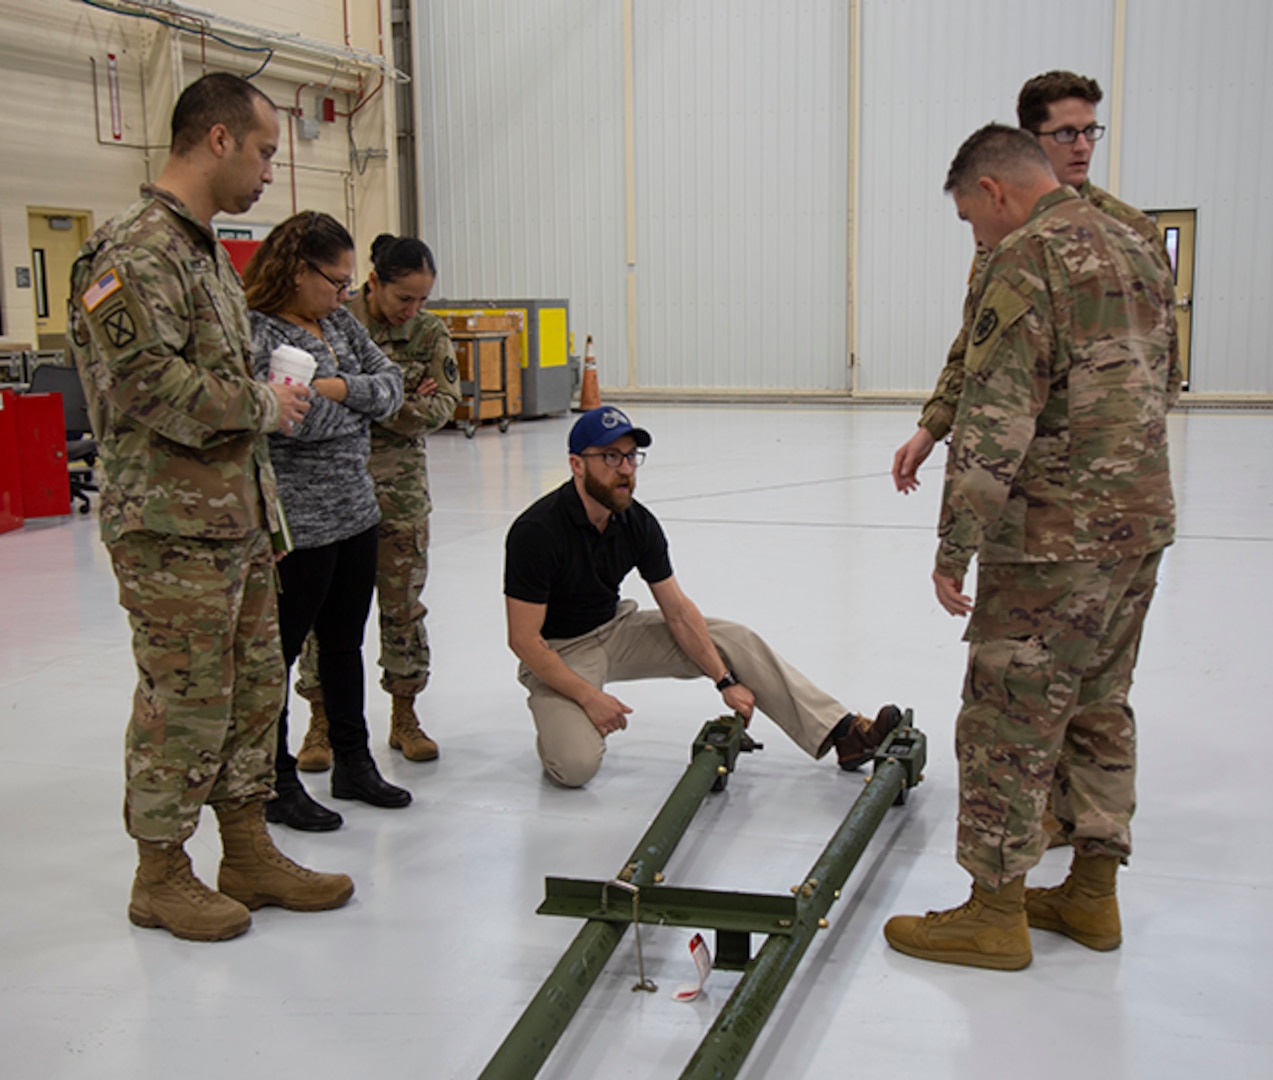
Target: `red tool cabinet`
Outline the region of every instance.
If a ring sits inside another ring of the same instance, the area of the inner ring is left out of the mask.
[[[65,421],[61,393],[26,393],[15,397],[17,435],[23,514],[27,518],[67,515],[71,512]]]
[[[11,390],[0,391],[0,533],[19,528],[24,524],[24,515],[18,447],[18,430],[16,401],[17,395]]]

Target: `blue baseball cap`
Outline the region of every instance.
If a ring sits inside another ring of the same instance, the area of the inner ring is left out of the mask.
[[[601,406],[584,413],[572,427],[568,442],[569,453],[577,455],[592,446],[608,446],[623,436],[629,434],[633,436],[638,447],[648,447],[652,442],[652,437],[645,429],[634,427],[628,417],[619,409],[608,406]]]

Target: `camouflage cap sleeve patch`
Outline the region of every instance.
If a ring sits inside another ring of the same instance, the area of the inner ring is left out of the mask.
[[[133,293],[126,278],[113,267],[98,277],[79,299],[88,331],[104,354],[110,357],[116,357],[151,345],[158,339],[146,310]]]
[[[981,300],[974,323],[968,352],[965,361],[965,367],[968,372],[975,372],[981,369],[1005,331],[1030,309],[1031,303],[1018,292],[1000,280],[990,284]]]

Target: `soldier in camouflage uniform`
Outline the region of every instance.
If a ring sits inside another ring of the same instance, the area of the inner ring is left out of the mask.
[[[1104,128],[1096,123],[1095,105],[1104,97],[1097,81],[1066,71],[1053,71],[1027,80],[1019,94],[1017,106],[1019,125],[1037,136],[1058,180],[1073,187],[1094,207],[1133,229],[1160,259],[1164,268],[1170,265],[1164,241],[1154,222],[1145,214],[1091,183],[1087,175],[1094,143],[1103,135]],[[895,454],[892,473],[897,490],[908,494],[920,485],[916,473],[935,445],[950,433],[964,378],[964,361],[971,331],[978,275],[984,270],[990,252],[979,246],[970,272],[961,328],[948,353],[947,360],[932,395],[922,409],[917,431]]]
[[[896,949],[926,959],[1003,969],[1023,968],[1032,960],[1027,924],[1057,930],[1095,949],[1115,948],[1121,941],[1114,873],[1131,852],[1129,823],[1134,807],[1135,729],[1127,699],[1141,634],[1163,549],[1174,537],[1174,509],[1167,457],[1166,414],[1179,388],[1171,275],[1136,234],[1060,185],[1037,141],[1019,129],[990,124],[963,144],[946,180],[959,212],[992,255],[977,287],[976,310],[947,466],[934,582],[941,605],[953,615],[970,614],[968,667],[956,732],[960,779],[958,859],[974,878],[972,899],[958,909],[890,919],[884,934]],[[1024,879],[1047,846],[1040,819],[1055,776],[1058,781],[1056,808],[1075,847],[1071,874],[1059,888],[1024,890]],[[980,562],[975,606],[960,590],[974,553]]]
[[[370,468],[381,512],[376,588],[379,611],[381,686],[393,699],[389,745],[414,762],[437,759],[438,745],[422,731],[414,707],[415,698],[428,685],[430,657],[422,592],[427,578],[430,504],[425,437],[450,421],[460,397],[459,373],[451,340],[443,320],[422,308],[436,282],[437,268],[431,250],[418,239],[380,235],[371,246],[373,268],[364,287],[347,303],[350,310],[369,331],[374,342],[403,368],[405,393],[404,405],[392,418],[372,424]],[[332,756],[317,673],[314,640],[311,634],[301,659],[298,692],[312,703],[311,724],[297,761],[303,771],[324,771],[331,766]]]
[[[1103,94],[1096,81],[1067,71],[1053,71],[1027,80],[1019,94],[1017,106],[1019,125],[1036,135],[1059,181],[1072,186],[1094,207],[1133,229],[1167,268],[1170,264],[1164,241],[1154,222],[1140,211],[1092,184],[1087,175],[1095,142],[1101,137],[1105,129],[1096,123],[1095,105],[1101,101]],[[897,490],[906,494],[918,488],[917,471],[937,443],[946,437],[951,430],[964,378],[964,362],[974,317],[979,275],[983,272],[991,253],[979,244],[970,271],[960,330],[951,347],[933,393],[922,409],[916,433],[895,452],[892,473]],[[1044,818],[1051,846],[1062,846],[1070,842],[1064,828],[1049,806]]]
[[[140,848],[129,913],[135,925],[165,928],[180,938],[223,941],[248,929],[251,910],[268,903],[303,911],[341,906],[354,891],[348,876],[307,871],[277,852],[264,825],[263,801],[273,796],[272,749],[284,685],[270,533],[279,527],[266,432],[291,429],[309,407],[305,388],[260,386],[249,375],[249,320],[239,279],[210,228],[213,213],[247,211],[272,177],[270,161],[279,140],[275,109],[266,97],[238,77],[214,73],[187,87],[174,110],[172,154],[154,186],[143,188],[141,200],[93,234],[73,266],[70,320],[74,356],[83,380],[102,465],[100,523],[130,623],[139,678],[126,743],[125,826]],[[215,892],[194,877],[184,849],[206,802],[218,815],[225,850]]]

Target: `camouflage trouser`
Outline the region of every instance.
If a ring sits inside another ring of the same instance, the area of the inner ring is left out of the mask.
[[[415,521],[395,521],[382,517],[378,531],[379,546],[376,579],[377,602],[379,610],[381,685],[388,694],[415,697],[428,683],[430,654],[425,619],[427,609],[420,598],[427,579],[429,530],[428,516]],[[307,637],[298,665],[297,693],[311,701],[321,700],[317,669],[316,644],[312,633]]]
[[[1025,873],[1038,862],[1049,843],[1039,823],[1051,788],[1055,812],[1080,855],[1116,855],[1125,861],[1131,852],[1130,821],[1135,805],[1135,723],[1127,697],[1162,552],[1103,563],[985,564],[979,567],[975,609],[968,628],[969,660],[955,737],[960,776],[958,860],[984,887],[995,888]]]
[[[247,540],[207,540],[131,531],[109,547],[123,606],[128,613],[139,677],[126,739],[125,827],[132,837],[153,842],[183,842],[195,831],[203,803],[239,803],[273,793],[275,730],[284,695],[284,670],[279,633],[273,559],[269,537],[262,532]]]

